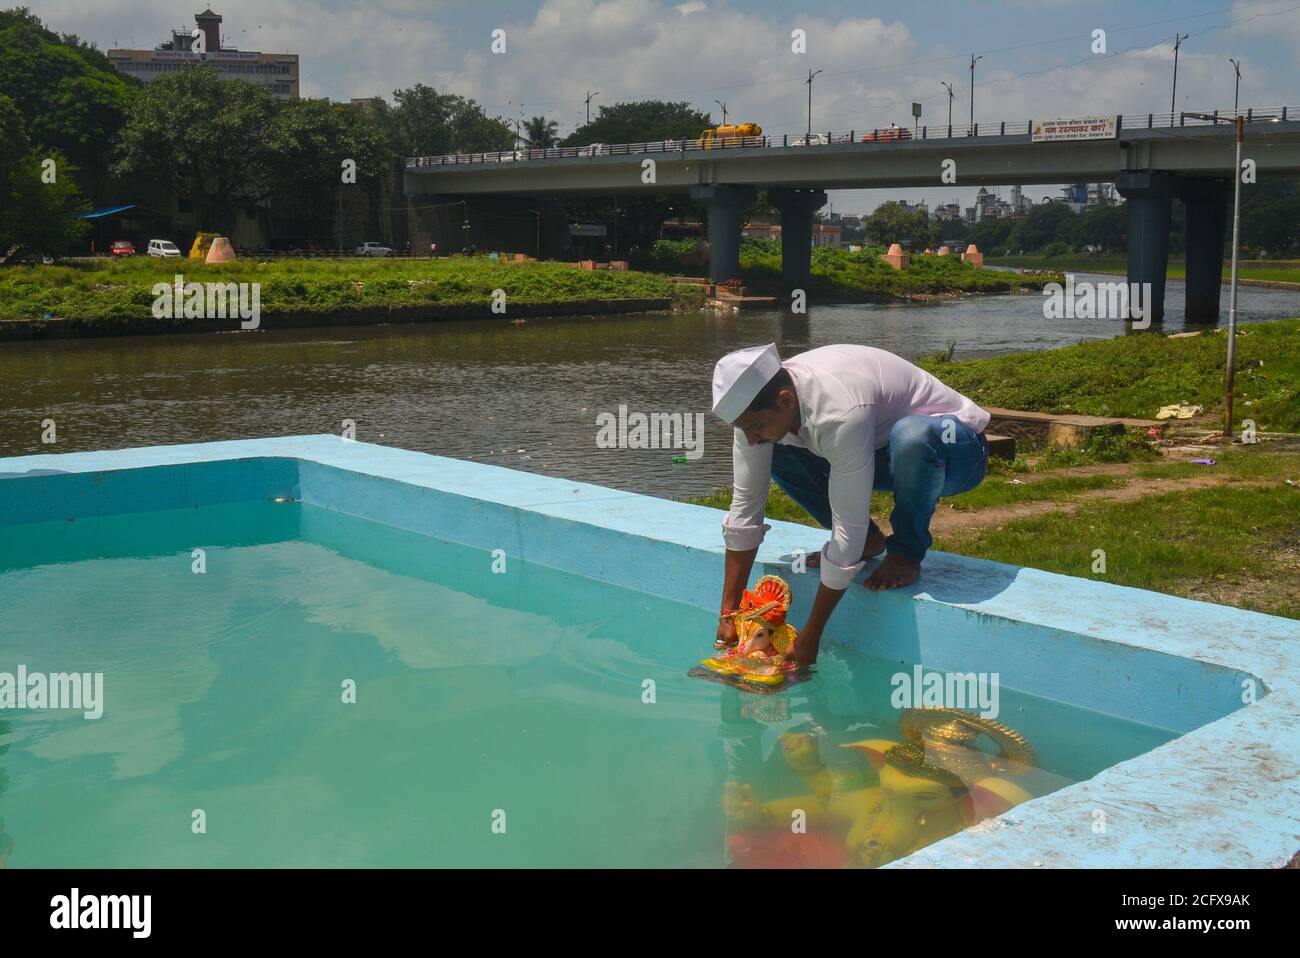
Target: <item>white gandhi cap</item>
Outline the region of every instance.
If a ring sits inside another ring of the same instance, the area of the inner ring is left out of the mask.
[[[725,422],[732,424],[743,414],[761,390],[781,368],[781,361],[775,343],[737,350],[722,357],[716,364],[712,383],[713,401],[713,413]]]

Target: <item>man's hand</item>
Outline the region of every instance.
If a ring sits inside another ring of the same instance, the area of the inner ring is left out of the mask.
[[[738,637],[734,619],[730,616],[724,616],[720,618],[715,643],[715,648],[724,648],[736,645],[738,641]]]
[[[792,646],[785,655],[786,661],[794,663],[798,668],[803,668],[813,665],[817,658],[821,637],[821,628],[810,624],[805,625],[804,629],[799,632],[797,638]]]

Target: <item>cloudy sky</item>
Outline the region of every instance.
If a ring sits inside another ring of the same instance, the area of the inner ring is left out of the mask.
[[[800,132],[807,123],[807,72],[822,69],[813,89],[813,129],[836,131],[910,122],[911,102],[923,103],[923,122],[946,124],[949,102],[941,80],[953,85],[953,123],[964,122],[970,111],[970,55],[980,55],[975,77],[976,122],[1090,114],[1166,112],[1170,109],[1174,34],[1188,34],[1179,56],[1177,110],[1232,108],[1234,75],[1229,56],[1242,61],[1241,106],[1300,105],[1300,0],[1012,0],[975,4],[965,0],[936,0],[910,5],[827,0],[212,0],[212,9],[223,15],[224,43],[244,49],[301,54],[303,95],[343,99],[379,95],[419,82],[477,99],[494,115],[551,116],[565,134],[582,121],[587,91],[600,91],[593,104],[648,98],[685,100],[720,117],[715,99],[727,101],[730,118],[758,121],[768,133]],[[150,48],[168,37],[171,26],[192,25],[191,8],[163,0],[119,0],[91,5],[82,0],[23,0],[50,27],[110,47]],[[866,212],[888,197],[970,203],[969,190],[844,191],[832,197],[837,212]],[[797,28],[807,35],[807,53],[793,53],[791,35]],[[492,32],[505,30],[506,53],[492,53]],[[1093,52],[1095,30],[1105,30],[1105,53]],[[1026,188],[1035,199],[1048,190]]]

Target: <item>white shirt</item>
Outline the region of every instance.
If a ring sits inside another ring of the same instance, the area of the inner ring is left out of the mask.
[[[783,363],[793,379],[800,407],[801,427],[798,434],[787,434],[779,442],[804,447],[830,462],[829,497],[833,519],[831,539],[821,552],[820,581],[837,591],[847,588],[864,564],[861,558],[868,532],[876,450],[887,445],[893,425],[909,415],[951,415],[976,432],[983,432],[990,419],[989,413],[927,372],[900,357],[882,349],[848,344],[820,347],[795,356]],[[727,549],[742,551],[757,548],[769,527],[762,520],[771,483],[772,443],[750,444],[740,428],[733,431],[733,502],[722,528]]]

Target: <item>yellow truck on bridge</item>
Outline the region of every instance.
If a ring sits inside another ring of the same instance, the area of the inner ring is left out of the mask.
[[[705,130],[700,137],[700,145],[705,149],[750,145],[761,145],[757,143],[747,144],[748,140],[760,138],[763,132],[760,125],[753,123],[723,125]]]

